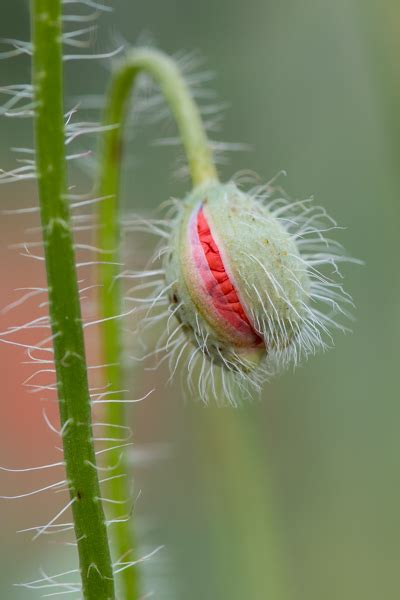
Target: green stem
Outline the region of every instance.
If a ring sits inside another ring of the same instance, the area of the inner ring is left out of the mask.
[[[204,465],[202,485],[214,491],[211,495],[215,501],[214,510],[208,506],[208,516],[213,537],[210,542],[215,553],[213,562],[216,566],[218,575],[216,586],[221,586],[216,594],[217,597],[228,597],[232,600],[242,598],[259,598],[261,589],[263,599],[286,600],[288,596],[288,574],[281,537],[278,501],[273,472],[265,458],[253,410],[245,406],[234,410],[211,407],[197,409],[192,413],[193,427],[207,435],[207,444],[204,444],[204,437],[199,434],[202,443],[200,465]],[[207,468],[212,463],[214,468]]]
[[[206,181],[218,179],[211,151],[198,109],[183,77],[174,61],[159,51],[144,48],[132,50],[115,71],[108,92],[104,120],[105,130],[101,143],[101,153],[99,161],[99,174],[98,195],[105,198],[99,205],[99,223],[98,246],[105,252],[99,269],[101,318],[106,319],[102,326],[102,342],[106,371],[108,391],[117,393],[124,388],[121,355],[122,348],[121,331],[118,321],[114,318],[121,313],[121,289],[118,269],[120,240],[119,191],[123,136],[123,128],[128,101],[139,73],[144,71],[155,79],[166,99],[175,118],[186,153],[194,186]],[[114,531],[113,545],[117,556],[124,556],[127,561],[134,560],[135,555],[133,538],[129,523],[120,523]],[[120,574],[126,600],[138,600],[138,576],[135,569],[127,569]],[[125,421],[125,413],[123,405],[114,402],[107,410],[106,421],[110,426],[110,438],[114,432],[111,425],[122,425]],[[109,481],[109,495],[114,499],[123,501],[127,496],[126,483],[122,477]],[[109,464],[120,463],[115,473],[122,475],[127,470],[120,458],[119,450],[108,454]],[[112,519],[125,517],[123,505],[110,506]]]
[[[49,308],[52,331],[65,464],[72,505],[72,510],[79,555],[84,600],[115,600],[113,574],[95,459],[91,421],[91,407],[88,386],[83,332],[68,202],[66,196],[66,171],[64,149],[64,132],[61,0],[31,0],[33,52],[33,79],[36,109],[35,114],[36,162],[45,257],[49,294]]]

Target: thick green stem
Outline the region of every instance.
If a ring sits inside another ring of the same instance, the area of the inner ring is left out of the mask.
[[[218,179],[211,152],[198,109],[178,68],[173,60],[159,51],[144,48],[132,50],[127,57],[115,70],[107,95],[104,124],[106,128],[101,143],[98,194],[105,199],[99,205],[99,223],[98,246],[105,252],[99,269],[101,318],[106,319],[102,326],[103,353],[106,364],[106,376],[108,391],[117,393],[124,388],[121,354],[122,345],[120,324],[113,318],[121,313],[121,289],[119,275],[120,220],[119,211],[119,186],[122,155],[123,129],[127,106],[138,74],[144,71],[156,80],[175,118],[186,154],[194,186],[209,180]],[[114,531],[113,545],[117,556],[124,556],[124,560],[134,560],[135,553],[133,539],[129,524],[120,523]],[[138,584],[136,569],[126,569],[121,575],[126,600],[138,600]],[[115,403],[109,405],[106,420],[110,425],[110,438],[114,432],[112,425],[121,425],[125,423],[124,405]],[[112,498],[123,501],[127,495],[126,483],[123,478],[115,478],[109,482],[109,493]],[[111,464],[120,462],[115,474],[124,474],[125,468],[118,451],[107,454]],[[113,519],[125,517],[123,505],[114,504],[110,507]]]
[[[61,7],[61,0],[31,0],[33,52],[33,80],[36,106],[35,115],[36,163],[45,256],[49,294],[49,308],[53,338],[54,354],[66,470],[79,555],[84,600],[111,600],[115,598],[112,567],[96,466],[91,423],[91,407],[88,386],[83,332],[68,203],[66,196],[66,172],[64,150],[64,130]]]

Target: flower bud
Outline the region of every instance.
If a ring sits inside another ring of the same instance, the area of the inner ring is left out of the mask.
[[[299,335],[303,324],[308,318],[310,299],[310,280],[293,237],[276,217],[261,202],[242,192],[232,183],[224,185],[216,182],[195,189],[186,200],[173,227],[166,262],[166,278],[170,303],[183,331],[210,360],[228,370],[246,376],[257,370],[262,369],[271,354],[283,353]]]
[[[325,346],[323,335],[329,335],[332,328],[346,329],[336,322],[335,313],[339,312],[347,316],[340,304],[352,301],[342,288],[323,272],[329,266],[337,274],[337,262],[343,259],[339,245],[324,238],[323,232],[336,227],[322,208],[309,206],[308,201],[291,203],[283,199],[270,200],[268,186],[245,194],[232,182],[225,184],[213,181],[195,188],[183,202],[177,203],[177,215],[167,226],[170,233],[162,232],[158,221],[148,225],[149,230],[167,239],[167,246],[162,248],[164,280],[154,282],[159,288],[154,297],[148,299],[151,308],[168,304],[167,327],[159,339],[158,350],[168,340],[163,349],[168,351],[173,376],[181,359],[187,358],[187,369],[183,372],[190,386],[196,376],[199,395],[205,400],[213,396],[219,402],[222,396],[236,403],[238,387],[241,395],[259,387],[268,376]],[[164,313],[156,312],[155,316],[144,318],[158,324]],[[322,308],[327,305],[330,309],[327,315]],[[157,270],[146,275],[159,274]],[[177,325],[170,331],[173,321]]]

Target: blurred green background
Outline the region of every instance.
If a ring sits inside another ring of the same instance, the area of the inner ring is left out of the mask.
[[[260,402],[237,409],[204,408],[182,396],[178,386],[164,389],[165,371],[157,373],[157,393],[135,409],[133,417],[137,448],[154,450],[155,460],[142,462],[136,469],[137,488],[143,491],[136,504],[143,550],[165,543],[165,549],[144,568],[158,599],[201,600],[356,600],[399,599],[400,526],[398,344],[400,334],[398,225],[400,216],[400,4],[394,0],[304,0],[217,0],[148,0],[144,2],[116,0],[113,14],[103,16],[94,45],[99,52],[112,48],[117,31],[131,43],[150,31],[158,45],[169,52],[197,49],[207,58],[207,64],[217,75],[211,86],[229,103],[218,140],[250,143],[251,152],[235,152],[219,171],[225,179],[244,168],[254,170],[266,181],[283,169],[289,174],[281,183],[293,198],[314,196],[345,229],[336,235],[352,255],[365,261],[366,265],[345,267],[346,285],[357,305],[352,335],[337,335],[335,348],[269,383]],[[38,568],[67,570],[75,549],[40,543],[36,545],[14,530],[44,522],[60,503],[51,495],[1,503],[0,598],[10,600],[40,597],[11,585],[38,576]],[[27,396],[20,384],[26,376],[21,353],[0,345],[0,376],[4,388],[1,400],[0,464],[23,466],[57,459],[53,438],[42,422],[39,398]],[[183,195],[189,184],[172,177],[176,151],[151,144],[160,134],[160,127],[137,133],[129,144],[129,162],[124,174],[124,201],[127,208],[148,209],[173,196]],[[7,244],[23,241],[25,223],[2,216],[0,228],[1,305],[11,300],[13,288],[32,284],[31,264],[9,249]],[[101,63],[67,64],[67,92],[69,96],[102,92],[109,76]],[[6,0],[2,4],[0,37],[28,39],[30,29],[26,1]],[[29,122],[0,120],[0,159],[4,169],[14,164],[9,148],[28,144],[31,136]],[[28,205],[36,201],[33,185],[1,187],[1,207]],[[0,85],[28,81],[29,72],[26,58],[0,62]],[[35,486],[39,478],[1,475],[1,494],[19,493]],[[155,374],[143,373],[143,389],[153,385]],[[89,187],[86,178],[73,171],[78,184]]]

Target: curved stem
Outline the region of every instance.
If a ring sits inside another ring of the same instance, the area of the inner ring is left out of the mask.
[[[61,35],[61,0],[31,0],[33,52],[33,79],[36,110],[35,115],[36,163],[45,256],[49,294],[49,308],[52,331],[65,464],[80,562],[83,597],[87,600],[115,600],[113,574],[95,461],[91,421],[91,407],[88,386],[84,342],[68,203],[66,197],[66,171],[64,149],[63,79]]]
[[[156,49],[133,49],[115,71],[108,92],[104,120],[105,129],[100,147],[98,195],[105,199],[99,205],[99,222],[98,245],[105,253],[99,269],[101,318],[106,319],[102,325],[102,342],[106,371],[108,391],[117,393],[124,388],[123,381],[121,329],[115,317],[121,313],[121,292],[119,274],[120,219],[119,214],[119,184],[122,155],[123,127],[128,102],[138,74],[144,71],[156,80],[175,118],[187,157],[194,186],[218,178],[211,151],[198,108],[192,98],[187,85],[175,62],[170,58]],[[116,555],[126,557],[127,561],[134,560],[133,538],[128,523],[120,523],[114,531],[113,541]],[[138,600],[138,577],[135,569],[126,569],[121,575],[126,600]],[[110,426],[123,424],[125,420],[124,406],[116,403],[108,406],[106,421]],[[110,496],[115,499],[124,500],[127,495],[126,483],[123,478],[115,478],[109,482]],[[120,462],[115,474],[123,474],[126,470],[118,452],[107,454],[111,464]],[[125,516],[123,506],[115,504],[111,506],[112,518],[121,518]]]

